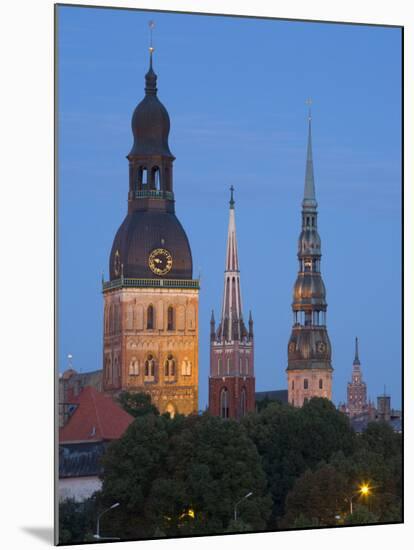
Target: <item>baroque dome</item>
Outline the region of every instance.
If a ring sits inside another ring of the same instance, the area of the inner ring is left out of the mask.
[[[293,300],[295,304],[299,303],[302,305],[306,304],[313,305],[321,305],[326,306],[325,296],[326,292],[324,283],[319,273],[304,272],[306,273],[299,273],[294,286],[293,295]]]
[[[122,264],[122,270],[124,278],[173,279],[192,279],[192,258],[191,251],[187,236],[181,224],[174,213],[147,210],[149,211],[138,211],[128,214],[116,233],[111,252],[109,270],[111,280],[120,278],[120,269],[116,266]],[[159,277],[149,268],[149,257],[152,251],[158,248],[162,248],[168,251],[172,257],[172,268],[166,275]]]
[[[157,89],[156,85],[157,77],[152,67],[152,56],[151,61],[150,68],[145,77],[146,81],[145,92],[145,96],[135,109],[132,118],[131,125],[134,138],[134,142],[131,150],[128,156],[139,155],[160,155],[174,158],[169,148],[168,139],[170,128],[170,120],[167,110],[157,97]]]

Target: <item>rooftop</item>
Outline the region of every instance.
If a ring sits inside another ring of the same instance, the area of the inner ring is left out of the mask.
[[[68,443],[91,442],[107,441],[119,439],[133,420],[133,417],[123,410],[119,405],[115,403],[111,397],[99,392],[93,386],[86,386],[82,390],[73,400],[76,408],[66,424],[59,431],[59,443]]]

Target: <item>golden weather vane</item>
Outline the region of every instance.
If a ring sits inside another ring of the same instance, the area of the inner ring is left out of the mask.
[[[153,30],[155,27],[155,22],[152,20],[150,20],[148,24],[149,28],[150,38],[149,52],[150,51],[152,55],[153,50],[154,52],[153,41]]]

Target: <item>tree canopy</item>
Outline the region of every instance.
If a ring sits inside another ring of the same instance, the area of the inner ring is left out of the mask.
[[[168,536],[197,533],[209,534],[226,531],[233,517],[235,503],[251,491],[253,495],[239,504],[239,516],[255,531],[265,529],[271,508],[271,498],[267,491],[265,475],[258,452],[241,424],[234,421],[224,421],[206,414],[199,417],[195,416],[183,417],[178,415],[173,419],[152,415],[137,417],[120,440],[110,444],[103,462],[104,466],[102,497],[109,504],[115,501],[121,503],[118,516],[126,529],[122,528],[122,538],[145,538],[153,536],[156,530]],[[117,526],[113,525],[113,532],[117,531]]]

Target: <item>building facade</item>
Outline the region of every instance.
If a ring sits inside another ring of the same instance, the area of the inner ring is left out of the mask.
[[[127,157],[129,164],[128,212],[114,238],[109,263],[109,281],[103,283],[104,309],[103,380],[104,391],[114,393],[124,390],[148,393],[160,412],[190,414],[198,411],[198,311],[199,281],[192,278],[192,255],[187,236],[175,213],[173,182],[173,162],[175,158],[170,151],[168,141],[170,122],[168,112],[157,97],[157,77],[153,69],[153,48],[150,48],[150,66],[145,78],[145,96],[135,109],[132,118],[133,146]]]
[[[331,346],[326,325],[326,314],[327,308],[325,288],[320,269],[321,265],[321,241],[317,228],[317,204],[315,190],[312,148],[311,117],[309,112],[308,139],[304,194],[302,205],[302,229],[298,243],[298,250],[299,270],[294,287],[292,308],[293,312],[293,325],[288,345],[288,362],[287,371],[289,403],[295,406],[301,406],[312,397],[319,397],[332,398],[332,381]]]
[[[368,406],[367,399],[367,388],[366,384],[362,379],[362,374],[359,357],[358,338],[355,338],[355,356],[352,369],[352,381],[347,384],[347,411],[350,417],[360,414],[367,410]]]
[[[221,319],[216,331],[214,315],[212,312],[210,338],[209,414],[225,418],[239,419],[248,412],[255,410],[254,346],[253,325],[253,320],[250,312],[247,330],[243,319],[242,300],[240,284],[240,275],[236,233],[234,200],[232,186],[231,193],[224,282],[224,288]]]

